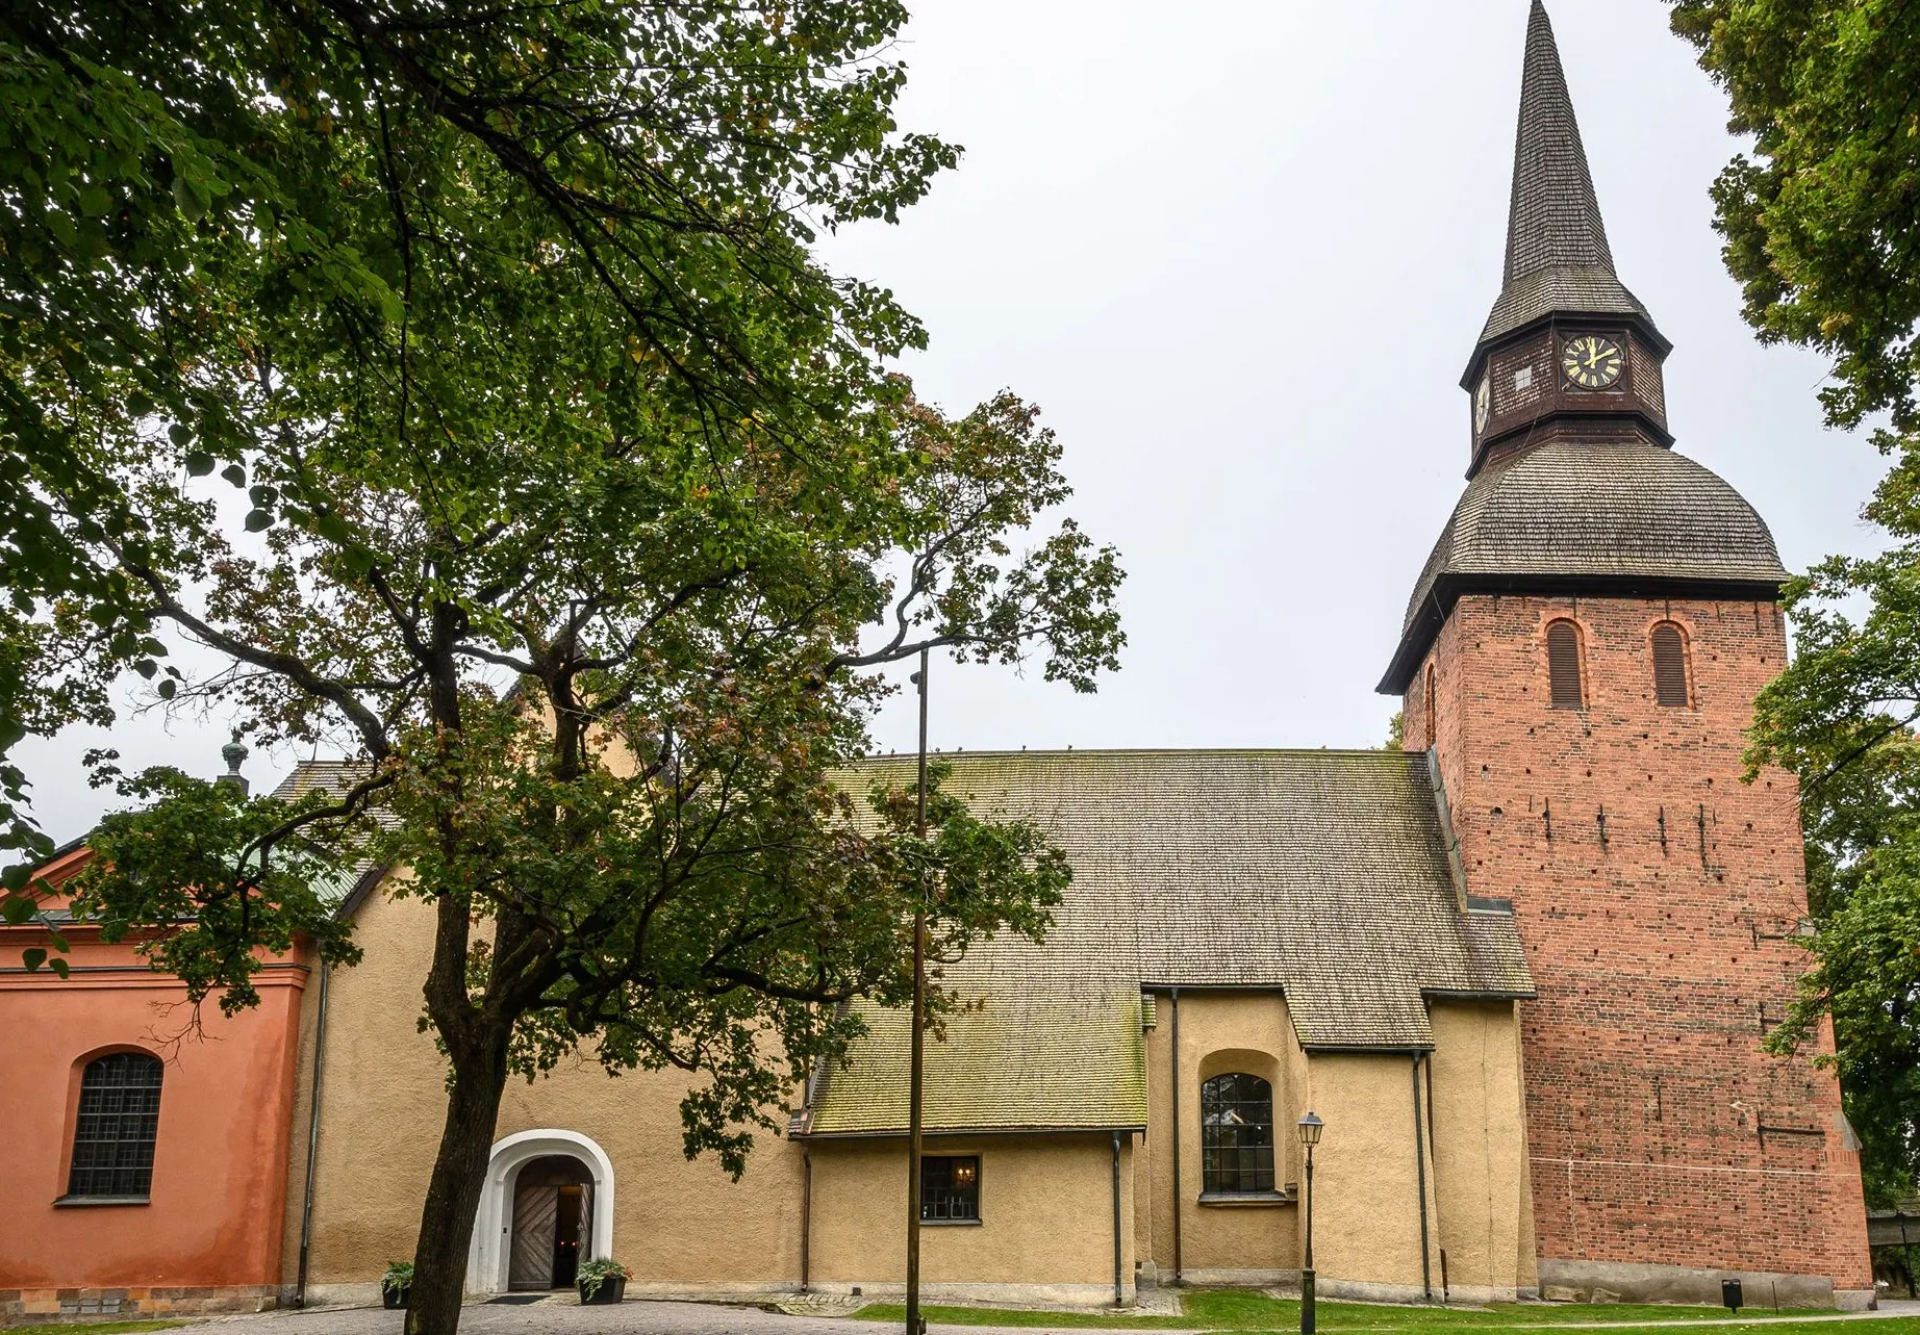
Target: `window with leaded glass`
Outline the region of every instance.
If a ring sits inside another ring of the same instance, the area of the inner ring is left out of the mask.
[[[146,1198],[150,1191],[162,1080],[162,1063],[150,1054],[125,1052],[106,1055],[89,1063],[83,1073],[67,1193],[68,1198]]]
[[[928,1223],[977,1223],[980,1219],[979,1196],[980,1160],[978,1156],[923,1156],[921,1162],[921,1220]]]
[[[1248,1074],[1231,1072],[1204,1081],[1201,1091],[1203,1192],[1228,1194],[1273,1192],[1275,1182],[1272,1090],[1267,1080]]]

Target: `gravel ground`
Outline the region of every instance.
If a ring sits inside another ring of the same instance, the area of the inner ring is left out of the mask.
[[[643,1335],[878,1335],[874,1323],[840,1319],[788,1316],[745,1305],[657,1301],[629,1301],[614,1305],[585,1306],[563,1300],[518,1305],[478,1303],[464,1307],[460,1324],[462,1335]],[[208,1335],[401,1335],[405,1313],[375,1308],[327,1308],[307,1311],[289,1310],[210,1319]]]
[[[645,1300],[586,1307],[565,1299],[521,1305],[478,1303],[463,1307],[460,1335],[885,1335],[895,1327],[844,1318],[788,1315],[745,1304]],[[287,1310],[209,1318],[207,1335],[402,1335],[405,1313],[375,1308],[330,1308],[307,1311]],[[1086,1328],[931,1326],[928,1335],[1090,1335]],[[1182,1335],[1176,1331],[1152,1335]]]

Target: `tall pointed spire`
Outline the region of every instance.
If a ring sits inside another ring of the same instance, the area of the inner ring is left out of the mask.
[[[1651,325],[1650,316],[1618,279],[1550,21],[1541,0],[1532,0],[1526,41],[1502,292],[1480,337],[1483,344],[1556,312],[1604,315],[1636,315]]]
[[[1613,264],[1574,110],[1563,73],[1549,17],[1541,0],[1533,0],[1527,33],[1517,131],[1504,278],[1506,284],[1552,267],[1600,268],[1611,274]]]

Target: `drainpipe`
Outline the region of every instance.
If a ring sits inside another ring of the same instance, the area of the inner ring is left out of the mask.
[[[1412,1055],[1413,1126],[1415,1133],[1415,1140],[1422,1256],[1423,1291],[1425,1299],[1431,1302],[1431,1287],[1429,1222],[1426,1195],[1426,1179],[1420,1072],[1422,1054],[1416,1051]]]
[[[812,1168],[810,1151],[803,1151],[803,1175],[802,1182],[800,1258],[800,1291],[803,1295],[809,1292],[811,1189]]]
[[[317,1165],[317,1147],[320,1125],[322,1078],[327,1029],[330,964],[323,960],[321,964],[313,1070],[311,1083],[309,1139],[304,1177],[301,1235],[294,1306],[301,1309],[306,1306],[312,1233],[312,1217]]]
[[[1438,1192],[1438,1173],[1437,1148],[1434,1136],[1434,1077],[1432,1071],[1432,1053],[1428,1052],[1425,1057],[1425,1064],[1427,1077],[1425,1098],[1427,1147],[1433,1156],[1434,1166],[1436,1209]],[[1437,1249],[1441,1272],[1442,1304],[1450,1303],[1450,1284],[1448,1274],[1448,1259],[1446,1249],[1442,1246]]]
[[[1121,1141],[1119,1132],[1112,1132],[1112,1182],[1114,1303],[1117,1308],[1124,1304],[1123,1291],[1122,1229],[1121,1206]]]
[[[1182,1269],[1182,1247],[1181,1140],[1179,1041],[1179,988],[1174,986],[1170,989],[1171,1011],[1171,1057],[1172,1124],[1173,1210],[1174,1286],[1183,1284]]]

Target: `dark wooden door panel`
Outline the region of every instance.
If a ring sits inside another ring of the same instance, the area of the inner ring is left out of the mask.
[[[553,1186],[525,1186],[516,1192],[510,1257],[509,1288],[546,1290],[552,1286],[558,1203],[558,1188]]]

